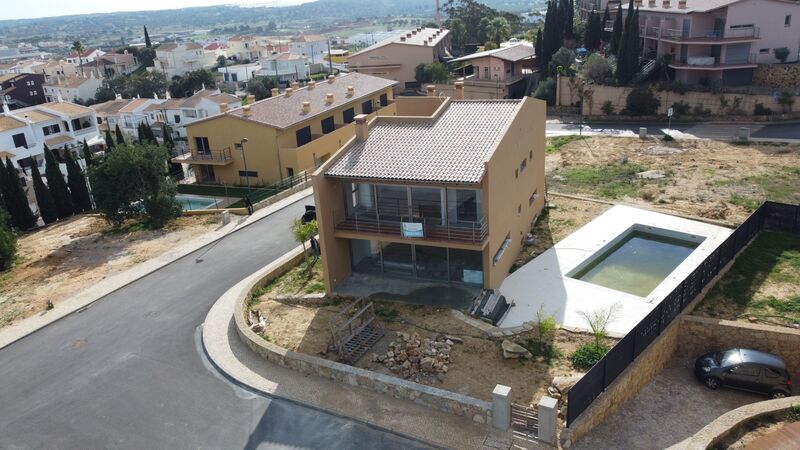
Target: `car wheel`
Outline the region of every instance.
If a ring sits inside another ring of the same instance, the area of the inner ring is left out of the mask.
[[[710,389],[715,390],[719,388],[721,384],[719,379],[714,377],[709,377],[704,379],[704,385]]]
[[[785,392],[781,391],[774,391],[772,394],[772,398],[775,399],[785,398],[787,395]]]

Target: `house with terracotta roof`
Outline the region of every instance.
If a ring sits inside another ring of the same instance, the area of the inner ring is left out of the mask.
[[[93,48],[87,48],[80,54],[76,51],[72,50],[67,58],[67,60],[69,63],[77,65],[84,64],[92,62],[101,56],[107,53],[99,49]]]
[[[168,80],[175,76],[181,76],[188,72],[213,67],[216,63],[216,57],[213,52],[206,52],[202,45],[192,42],[187,42],[183,43],[169,43],[159,45],[156,49],[156,57],[154,61],[154,67],[158,70],[164,73]]]
[[[199,120],[187,125],[188,152],[172,161],[191,165],[199,183],[221,183],[241,185],[269,185],[317,167],[329,158],[342,145],[354,136],[354,117],[359,114],[390,114],[392,110],[394,81],[357,73],[351,73],[337,77],[331,76],[324,82],[310,82],[302,88],[297,81],[282,93],[273,88],[271,97],[256,102],[253,96],[248,97],[248,103],[239,109],[224,111],[218,115]]]
[[[507,275],[535,219],[544,206],[545,102],[527,97],[521,100],[463,100],[460,87],[451,99],[434,96],[396,98],[394,115],[356,118],[355,136],[344,143],[312,176],[326,292],[361,296],[380,291],[406,295],[423,286],[445,286],[473,296],[483,289],[496,289]]]
[[[70,76],[59,76],[51,77],[43,86],[44,94],[47,102],[55,102],[61,100],[68,102],[85,101],[93,98],[96,94],[97,89],[102,86],[102,79],[95,76],[94,72],[90,72],[85,76],[80,75]]]
[[[66,102],[51,102],[11,111],[4,102],[2,114],[0,114],[0,151],[9,156],[18,167],[26,168],[36,163],[40,167],[44,164],[43,149],[44,144],[54,150],[63,150],[80,147],[85,139],[90,146],[102,145],[103,141],[98,129],[96,115],[91,108]]]
[[[269,56],[260,60],[260,64],[261,68],[255,74],[259,76],[268,76],[274,78],[283,83],[290,83],[296,80],[304,80],[310,78],[310,72],[308,63],[308,59],[304,56],[288,53],[277,53]]]
[[[103,55],[88,63],[84,63],[83,68],[84,71],[90,70],[94,73],[96,77],[107,78],[111,78],[117,75],[129,74],[138,69],[140,65],[136,57],[126,50],[122,54],[118,53],[108,53]]]
[[[427,28],[417,27],[417,28],[381,41],[347,57],[349,71],[363,73],[397,81],[400,89],[419,89],[421,84],[415,80],[415,68],[420,64],[426,64],[445,61],[450,55],[450,43],[449,30],[442,28]]]
[[[535,52],[534,47],[523,43],[476,53],[451,60],[450,63],[470,65],[472,74],[458,79],[465,84],[465,98],[520,98],[525,95],[529,79],[534,68]]]
[[[751,83],[754,71],[760,64],[773,64],[781,62],[777,56],[784,52],[788,55],[785,62],[797,62],[800,54],[800,3],[796,1],[780,0],[637,0],[636,5],[639,9],[639,24],[642,41],[642,56],[649,59],[663,59],[676,80],[689,84],[697,84],[704,80],[718,85],[747,85]]]

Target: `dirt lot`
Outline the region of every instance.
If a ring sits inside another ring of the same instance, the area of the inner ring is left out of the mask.
[[[527,404],[536,402],[545,391],[554,376],[579,374],[572,367],[567,357],[579,346],[592,340],[591,336],[559,330],[556,334],[554,345],[562,355],[554,359],[550,366],[541,358],[537,360],[507,360],[503,358],[499,342],[484,337],[482,332],[453,316],[448,310],[422,306],[379,302],[376,307],[379,319],[386,330],[386,335],[355,366],[394,376],[384,365],[373,361],[373,354],[385,353],[390,343],[397,340],[396,332],[417,333],[423,338],[433,338],[441,333],[464,339],[464,343],[455,343],[452,348],[449,367],[443,381],[433,378],[421,378],[419,382],[491,401],[491,391],[497,383],[511,386],[515,402]],[[267,321],[266,339],[278,345],[296,351],[335,360],[335,353],[327,351],[330,334],[329,323],[344,304],[329,304],[322,306],[275,301],[265,294],[254,308],[262,311]],[[516,340],[521,344],[533,336],[533,332],[519,336]]]
[[[624,449],[664,449],[684,441],[724,413],[744,405],[769,399],[764,396],[723,388],[715,391],[710,390],[694,379],[692,372],[692,360],[676,358],[670,361],[665,369],[632,400],[626,404],[573,446],[575,450]]]
[[[790,203],[800,203],[800,146],[780,145],[733,145],[725,142],[700,140],[696,141],[664,142],[656,139],[593,137],[588,139],[569,142],[546,156],[546,172],[549,191],[578,194],[616,201],[655,206],[663,210],[736,223],[740,222],[765,199]],[[649,171],[650,178],[641,178],[637,174]]]
[[[47,301],[51,300],[55,304],[89,287],[102,279],[125,270],[138,263],[145,261],[218,227],[218,219],[205,216],[181,217],[166,229],[158,231],[144,230],[135,226],[114,230],[100,217],[92,215],[80,215],[20,237],[18,243],[18,262],[12,269],[0,276],[0,327],[45,310]]]

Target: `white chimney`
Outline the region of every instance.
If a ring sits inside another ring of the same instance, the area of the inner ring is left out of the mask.
[[[284,91],[286,98],[291,97],[292,93],[293,93],[293,89],[290,87]]]
[[[347,95],[348,97],[352,97],[354,94],[354,87],[352,86],[347,86]]]
[[[334,94],[332,93],[327,93],[326,96],[326,103],[330,104],[334,102]]]
[[[293,81],[291,84],[291,86],[295,91],[299,89],[300,87],[300,83],[297,81]]]
[[[434,96],[435,94],[435,85],[427,85],[426,88],[426,92],[427,96]]]
[[[369,126],[367,120],[369,115],[363,114],[359,114],[354,117],[356,133],[356,137],[358,141],[366,141],[368,137],[369,133]]]
[[[311,112],[311,103],[308,101],[304,101],[302,105],[302,108],[303,114],[307,114]]]
[[[248,95],[246,99],[247,104],[251,104],[255,103],[255,95],[251,95],[253,94],[249,95]]]
[[[679,0],[678,3],[678,7],[681,9],[687,9],[687,1],[685,0]]]
[[[336,79],[335,75],[329,75],[327,78],[328,83],[334,83],[335,79]]]
[[[242,109],[243,109],[243,116],[246,117],[250,117],[252,113],[251,112],[251,108],[249,104],[248,105],[244,105]]]
[[[167,90],[165,96],[165,97],[167,100],[171,99],[171,96],[169,90]]]
[[[453,97],[458,100],[462,100],[464,97],[464,84],[462,81],[458,81],[454,83],[454,92]]]
[[[316,81],[312,80],[307,83],[308,90],[312,90],[314,89],[316,85]]]
[[[278,96],[279,94],[279,88],[271,88],[271,96],[274,97]]]

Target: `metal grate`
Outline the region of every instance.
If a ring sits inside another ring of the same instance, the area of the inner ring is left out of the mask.
[[[511,403],[511,424],[513,432],[521,433],[535,437],[538,433],[538,413],[536,408]]]

